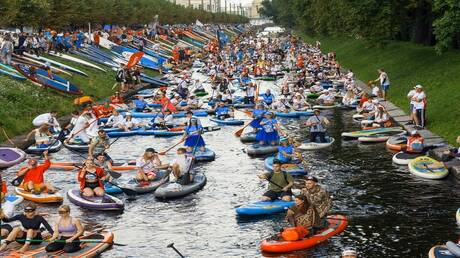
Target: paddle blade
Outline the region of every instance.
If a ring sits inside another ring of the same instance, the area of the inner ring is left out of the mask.
[[[121,177],[121,173],[115,171],[109,170],[108,169],[108,173],[111,174],[109,175],[115,179],[117,179]]]
[[[237,137],[241,137],[242,134],[245,128],[243,128],[245,127],[241,128],[234,133],[235,136]]]

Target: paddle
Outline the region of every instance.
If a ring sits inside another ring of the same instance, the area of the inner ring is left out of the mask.
[[[85,243],[105,243],[118,246],[127,246],[126,244],[122,244],[113,242],[104,241],[89,239],[81,239],[78,241]],[[52,241],[41,239],[17,239],[14,241],[22,242],[26,242],[24,241],[31,242],[53,242],[62,243],[66,243],[66,240],[56,240]]]
[[[108,183],[112,185],[121,189],[123,193],[124,193],[129,196],[133,196],[137,195],[137,192],[131,189],[126,188],[122,187],[117,184],[110,181],[105,181]]]
[[[174,243],[171,243],[167,245],[168,248],[172,248],[181,258],[185,258],[185,256],[180,253],[174,246]]]
[[[248,127],[255,119],[252,120],[252,121],[248,123],[244,126],[235,132],[234,135],[237,137],[241,137],[242,134],[246,127]]]
[[[164,155],[169,151],[180,144],[181,143],[185,141],[185,137],[183,138],[179,141],[179,142],[175,144],[171,147],[165,150],[158,153],[160,155]]]
[[[42,156],[45,152],[47,153],[56,142],[62,140],[65,134],[65,132],[66,131],[62,130],[61,131],[54,141],[52,142],[46,150],[42,152]],[[22,182],[25,176],[26,175],[22,175],[17,177],[11,181],[11,185],[15,186],[19,186]]]
[[[99,120],[97,119],[95,119],[87,125],[82,128],[75,133],[72,133],[70,137],[64,141],[68,142],[82,131],[89,127],[91,124]]]

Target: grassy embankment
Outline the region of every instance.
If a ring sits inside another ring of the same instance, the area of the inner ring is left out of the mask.
[[[70,114],[75,108],[73,101],[77,96],[63,94],[51,89],[40,87],[28,81],[18,81],[2,75],[0,75],[0,118],[9,137],[26,133],[33,128],[31,122],[34,117],[40,114],[55,110],[59,111],[59,116]],[[76,74],[72,76],[61,76],[68,79],[82,89],[84,94],[94,96],[96,100],[101,100],[113,94],[114,90],[111,89],[115,81],[115,72],[106,67],[100,66],[107,70],[106,73],[71,62],[68,62],[62,59],[53,57],[53,59],[81,70],[90,75],[87,77]],[[0,143],[6,140],[4,134],[0,132]],[[148,72],[149,76],[157,74],[152,72]]]
[[[303,35],[304,40],[311,43],[321,40],[323,51],[333,51],[337,53],[337,57],[342,66],[353,70],[355,76],[363,81],[373,80],[378,77],[377,69],[381,67],[388,73],[391,84],[389,100],[408,113],[408,101],[406,97],[409,90],[417,84],[424,85],[427,96],[427,109],[428,129],[446,139],[449,143],[454,144],[456,136],[460,134],[460,51],[449,51],[441,55],[437,55],[433,48],[405,42],[392,42],[384,48],[369,48],[361,40],[338,38],[312,37]]]

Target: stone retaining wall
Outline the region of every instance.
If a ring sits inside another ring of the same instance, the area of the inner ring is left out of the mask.
[[[443,145],[445,146],[435,148],[429,151],[429,155],[433,157],[438,160],[442,160],[443,152],[447,150],[454,148],[453,146],[449,145],[445,139],[437,135],[426,129],[417,130],[425,139],[426,145]],[[392,103],[392,102],[381,99],[381,104],[385,107],[389,114],[392,118],[394,122],[401,126],[408,132],[416,130],[414,125],[405,125],[411,120],[409,116],[401,109]],[[454,175],[456,179],[460,180],[460,165],[455,165],[449,167],[450,172]],[[371,90],[364,82],[357,80],[357,85],[367,92],[370,92]]]

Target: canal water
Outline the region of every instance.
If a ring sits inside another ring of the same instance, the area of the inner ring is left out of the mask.
[[[125,212],[121,213],[110,213],[85,210],[71,204],[72,214],[82,219],[87,229],[105,229],[114,232],[116,242],[127,246],[116,246],[104,253],[101,257],[178,257],[167,245],[171,243],[187,257],[339,257],[344,247],[356,247],[360,257],[426,257],[431,245],[457,239],[457,228],[455,222],[455,213],[460,199],[457,185],[452,176],[440,182],[416,178],[409,173],[406,167],[394,165],[391,161],[392,153],[386,150],[384,144],[361,144],[355,141],[345,141],[340,138],[341,132],[360,129],[352,120],[353,111],[337,110],[322,111],[332,122],[329,132],[336,140],[331,148],[319,151],[303,152],[310,165],[311,174],[315,175],[333,196],[334,204],[331,213],[345,214],[349,220],[349,225],[345,232],[309,250],[287,254],[283,256],[261,254],[259,245],[262,240],[273,235],[286,225],[283,215],[273,216],[249,220],[238,219],[235,215],[235,207],[257,200],[265,190],[267,184],[256,177],[264,171],[263,158],[249,158],[243,151],[245,147],[233,134],[239,127],[223,126],[222,130],[204,134],[204,138],[210,149],[214,150],[217,156],[214,162],[197,164],[196,169],[204,172],[208,179],[207,185],[200,191],[182,199],[163,202],[155,199],[152,194],[140,195],[133,200],[126,200]],[[109,153],[115,161],[138,158],[148,146],[160,150],[176,142],[178,138],[156,138],[148,136],[122,138],[111,146]],[[46,173],[46,179],[65,190],[76,187],[76,172],[51,170]],[[279,119],[289,133],[300,139],[308,138],[304,125],[305,119]],[[59,153],[52,154],[52,160],[82,160],[78,156],[63,148]],[[50,213],[46,218],[53,222],[57,217],[56,206],[41,206],[39,211]],[[11,180],[17,167],[8,170],[6,175]],[[172,150],[164,159],[171,161],[174,157]],[[272,83],[264,82],[263,87],[277,88]],[[202,118],[203,123],[208,123],[206,118]]]

